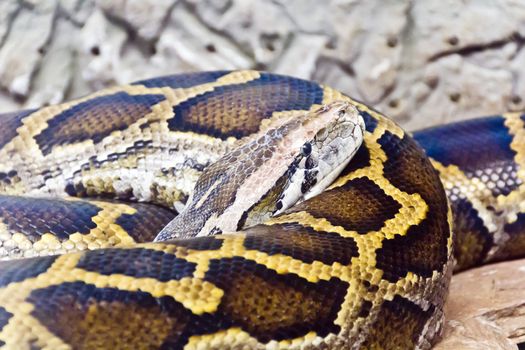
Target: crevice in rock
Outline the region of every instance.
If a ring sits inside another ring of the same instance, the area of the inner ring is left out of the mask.
[[[513,33],[510,37],[486,43],[469,45],[460,48],[448,50],[443,51],[430,57],[428,60],[429,63],[450,55],[458,54],[462,56],[468,56],[480,52],[487,50],[492,50],[501,48],[509,43],[513,42],[517,43],[521,48],[525,43],[525,38],[518,33]]]

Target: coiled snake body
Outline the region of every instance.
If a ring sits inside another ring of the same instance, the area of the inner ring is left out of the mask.
[[[165,348],[206,349],[240,348],[427,349],[438,340],[443,321],[443,307],[454,262],[452,252],[454,246],[458,270],[486,262],[523,256],[525,251],[525,209],[522,204],[525,157],[524,119],[518,113],[481,119],[418,132],[414,139],[386,117],[330,88],[308,81],[253,71],[221,72],[168,76],[104,90],[90,96],[64,104],[2,116],[0,138],[0,238],[2,255],[27,258],[0,263],[0,344],[8,348]],[[364,118],[366,127],[363,146],[333,184],[319,194],[260,224],[237,233],[146,244],[175,216],[168,210],[141,203],[83,200],[72,197],[52,201],[41,196],[95,196],[139,200],[181,209],[202,170],[249,135],[267,130],[275,121],[319,108],[336,100],[348,100]]]

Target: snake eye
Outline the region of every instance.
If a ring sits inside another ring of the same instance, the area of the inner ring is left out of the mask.
[[[346,110],[344,109],[342,109],[338,111],[338,117],[343,118],[346,113]]]
[[[308,156],[310,155],[312,151],[312,147],[310,143],[305,143],[302,147],[301,151],[304,156]]]

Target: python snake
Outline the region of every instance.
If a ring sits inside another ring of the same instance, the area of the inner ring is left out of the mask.
[[[335,90],[310,81],[254,71],[223,71],[176,75],[110,88],[71,102],[1,116],[0,147],[0,255],[21,258],[0,263],[0,344],[7,348],[25,349],[110,348],[164,348],[207,349],[240,348],[427,349],[438,340],[443,323],[443,307],[455,259],[457,269],[525,255],[525,210],[523,201],[525,172],[525,118],[518,114],[509,114],[443,126],[415,133],[413,138],[385,116]],[[355,107],[366,123],[363,145],[348,166],[325,191],[260,224],[237,233],[149,243],[176,214],[159,206],[181,210],[203,170],[252,134],[265,132],[280,120],[311,112],[336,101],[346,101]],[[113,198],[153,203],[159,207],[143,203],[113,202]],[[87,200],[74,197],[100,197]]]

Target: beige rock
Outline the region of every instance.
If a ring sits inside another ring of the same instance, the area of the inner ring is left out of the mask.
[[[525,342],[525,259],[513,261],[494,264],[463,272],[457,275],[453,276],[446,308],[446,320],[443,339],[434,349],[453,349],[517,349],[516,344]]]
[[[40,64],[40,68],[35,74],[32,80],[32,92],[24,106],[26,108],[32,108],[50,104],[55,104],[63,101],[67,90],[71,83],[73,71],[72,67],[73,63],[73,49],[70,43],[79,36],[79,29],[68,21],[60,19],[55,22],[54,31],[51,42],[43,54],[42,60]]]
[[[20,6],[19,2],[15,0],[6,0],[1,2],[0,3],[0,44],[4,40],[7,34],[10,27],[12,21],[15,16],[16,11],[19,10]]]
[[[340,63],[332,57],[320,57],[318,61],[312,78],[316,81],[331,81],[330,86],[359,100],[364,100],[363,95],[359,89],[359,87],[355,80],[355,75],[350,71],[350,67]]]
[[[31,8],[22,8],[17,14],[11,23],[10,32],[2,46],[0,52],[0,85],[5,88],[16,97],[26,96],[29,92],[33,73],[38,66],[42,57],[41,52],[48,40],[50,35],[54,16],[55,5],[55,1],[52,0],[36,4]],[[35,26],[39,30],[34,30]]]
[[[511,39],[522,23],[525,9],[525,3],[516,1],[503,1],[485,2],[444,0],[446,1],[415,1],[409,13],[412,20],[410,52],[413,62],[423,64],[437,57],[469,48],[482,48],[486,45]]]
[[[316,67],[316,62],[319,54],[324,48],[329,39],[325,35],[305,34],[299,34],[293,38],[286,51],[275,65],[271,71],[278,73],[287,74],[299,77],[299,78],[310,79],[315,71]]]
[[[169,24],[161,37],[157,46],[157,52],[152,60],[167,72],[174,73],[172,72],[223,69],[248,68],[254,63],[251,59],[237,48],[231,41],[222,36],[215,33],[201,23],[197,17],[185,6],[176,6],[172,14]]]
[[[381,110],[396,119],[402,122],[407,129],[414,130],[433,124],[440,124],[479,116],[496,114],[507,111],[513,92],[513,76],[509,69],[490,69],[471,63],[458,54],[453,54],[426,65],[419,75],[406,76],[412,83],[407,82],[392,92],[389,103],[385,105],[381,103]],[[455,79],[449,78],[455,75]],[[397,104],[391,104],[394,100]],[[483,89],[478,88],[483,85]]]
[[[15,111],[19,109],[20,107],[18,103],[14,100],[13,99],[12,95],[10,95],[6,92],[0,91],[0,105],[3,111],[9,112],[10,111]]]
[[[409,2],[391,1],[386,2],[378,0],[360,3],[353,8],[346,18],[339,18],[337,23],[345,23],[344,27],[340,25],[339,49],[342,60],[347,64],[351,65],[356,77],[356,83],[363,95],[365,101],[372,104],[378,104],[394,87],[395,82],[399,73],[403,50],[402,35],[408,20],[405,14],[408,10]]]
[[[59,3],[60,8],[59,12],[66,18],[76,25],[80,26],[84,24],[89,16],[93,11],[96,5],[93,1],[89,0],[60,0]]]
[[[79,60],[82,62],[81,74],[84,80],[88,82],[92,89],[96,90],[115,83],[120,83],[118,78],[121,70],[120,63],[121,51],[126,40],[126,33],[124,29],[108,20],[100,9],[96,9],[87,20],[81,31],[81,41],[77,47],[77,51],[80,56]]]
[[[150,40],[156,38],[165,22],[165,18],[169,15],[170,9],[178,0],[158,0],[154,2],[150,1],[136,0],[98,0],[97,5],[102,9],[116,18],[124,21],[137,32],[139,36],[146,40]]]
[[[522,67],[525,67],[525,50],[520,50],[515,56],[511,62],[510,67],[512,73],[514,77],[513,94],[510,103],[509,110],[518,111],[525,109],[525,72]]]
[[[295,25],[289,16],[277,2],[254,0],[238,0],[226,1],[208,0],[204,1],[192,0],[190,2],[194,4],[196,13],[201,17],[206,25],[215,30],[223,32],[244,51],[253,56],[259,67],[268,67],[284,53],[286,49],[292,34],[297,32]]]
[[[74,0],[23,1],[7,0],[0,2],[0,85],[11,94],[11,102],[0,105],[1,111],[74,98],[105,86],[159,75],[197,70],[255,68],[312,79],[331,85],[377,108],[412,130],[449,121],[525,108],[525,71],[523,42],[525,35],[525,3],[517,0],[469,1],[438,1],[328,0],[321,2],[313,0]],[[43,92],[43,77],[58,77]],[[72,33],[64,33],[62,29],[68,26]]]

